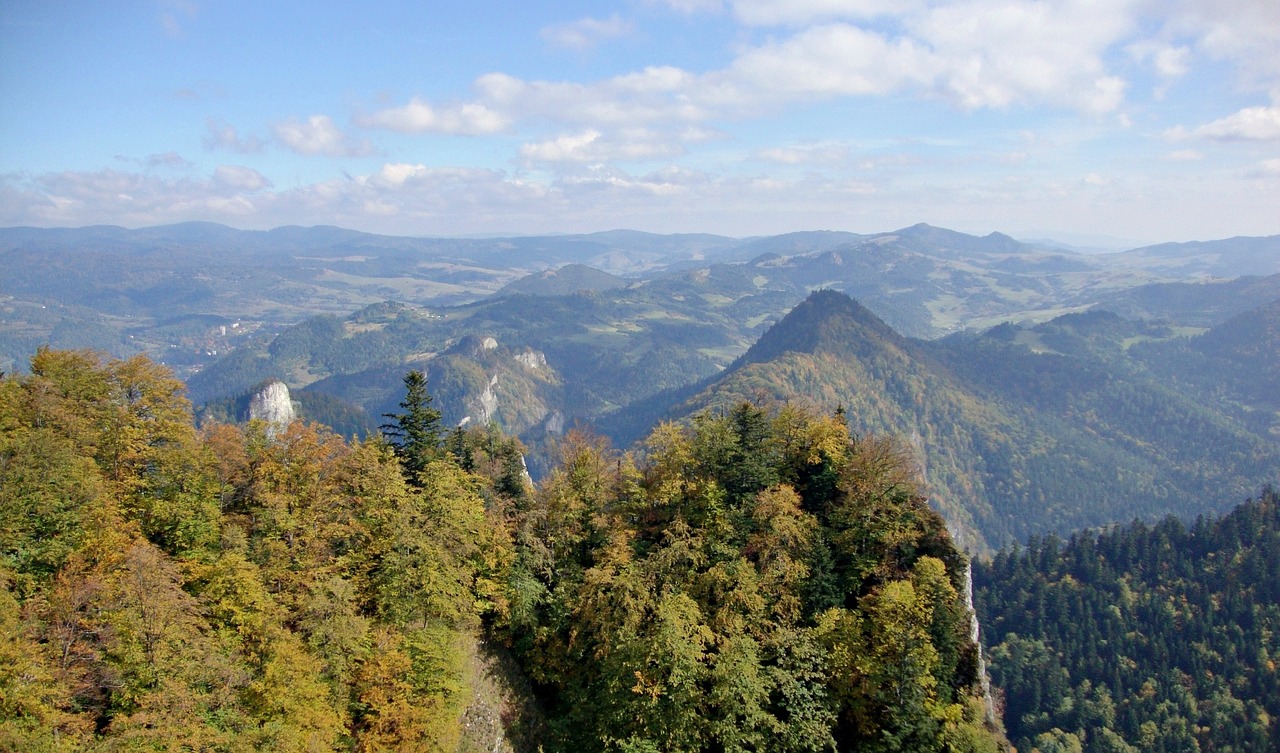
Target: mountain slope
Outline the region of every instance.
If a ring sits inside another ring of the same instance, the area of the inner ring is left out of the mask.
[[[1096,302],[1096,307],[1114,312],[1128,319],[1159,320],[1190,327],[1212,327],[1234,316],[1280,298],[1280,273],[1265,277],[1247,276],[1225,281],[1201,282],[1174,282],[1145,285],[1100,296]]]
[[[1244,275],[1271,275],[1280,272],[1280,236],[1252,237],[1240,236],[1221,240],[1161,244],[1134,249],[1117,254],[1104,256],[1108,261],[1129,267],[1160,269],[1175,272],[1182,277],[1234,277]]]
[[[1274,659],[1279,648],[1273,628],[1280,619],[1280,499],[1270,490],[1218,520],[1199,519],[1192,527],[1172,518],[1153,526],[1136,523],[1104,532],[1075,534],[1069,540],[1041,539],[974,566],[975,599],[989,651],[992,680],[1003,690],[1005,723],[1017,749],[1104,751],[1275,751],[1280,740],[1280,681]]]
[[[721,411],[744,399],[806,400],[827,411],[843,406],[853,431],[907,437],[927,480],[933,503],[944,513],[964,544],[975,550],[1038,532],[1059,531],[1172,512],[1189,515],[1226,506],[1280,468],[1280,449],[1238,422],[1162,385],[1074,330],[1132,326],[1111,315],[1078,317],[1024,332],[1056,344],[1068,353],[1040,347],[1040,353],[1000,332],[930,342],[904,339],[866,309],[839,292],[816,292],[764,335],[740,360],[690,394],[674,397],[663,413],[645,405],[646,415],[680,419],[709,409]],[[637,430],[624,411],[604,425],[619,442],[628,442]]]
[[[1212,255],[1212,275],[1239,274],[1264,264],[1277,239],[1236,239],[1142,253],[1091,256],[1019,242],[997,232],[980,237],[925,225],[869,235],[823,231],[744,239],[698,234],[660,235],[629,231],[553,236],[473,239],[380,236],[332,227],[285,227],[267,231],[241,231],[207,222],[134,229],[104,226],[73,229],[0,228],[0,368],[21,368],[36,345],[53,340],[54,329],[118,357],[144,352],[188,377],[219,356],[244,344],[247,333],[270,333],[318,314],[342,314],[389,299],[421,306],[453,306],[484,298],[523,277],[581,264],[629,281],[649,284],[701,275],[703,294],[712,305],[745,276],[759,295],[786,299],[766,312],[774,321],[817,287],[841,290],[857,298],[901,332],[916,337],[935,337],[966,328],[980,329],[1011,320],[1045,320],[1141,284],[1204,278],[1210,269],[1200,262]],[[175,335],[159,325],[176,316],[216,316],[241,325],[233,331],[214,327]],[[543,294],[614,286],[599,279],[530,291]],[[1248,247],[1241,254],[1219,250],[1234,245]]]
[[[525,294],[530,295],[561,295],[590,290],[607,290],[624,287],[627,283],[624,279],[582,264],[570,264],[554,269],[532,274],[511,282],[498,291],[495,295]]]

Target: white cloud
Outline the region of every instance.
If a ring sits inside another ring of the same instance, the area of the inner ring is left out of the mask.
[[[120,162],[140,166],[150,170],[161,169],[182,171],[189,170],[195,166],[177,153],[171,151],[158,154],[153,154],[141,159],[122,155],[118,155],[114,158]]]
[[[1149,61],[1156,73],[1165,78],[1175,78],[1186,74],[1190,68],[1191,49],[1185,45],[1175,46],[1151,39],[1144,39],[1127,45],[1126,50],[1133,59],[1140,62]]]
[[[762,26],[785,25],[800,26],[819,21],[838,19],[867,19],[883,16],[899,16],[922,7],[924,3],[919,0],[789,0],[783,3],[776,0],[733,0],[732,5],[735,17],[745,24]]]
[[[1048,104],[1073,108],[1089,113],[1110,112],[1121,103],[1125,83],[1107,72],[1103,59],[1104,52],[1134,28],[1125,0],[1103,3],[1075,0],[1054,3],[988,0],[972,0],[932,8],[909,28],[933,50],[933,61],[938,70],[937,89],[964,108],[1003,107],[1013,104]]]
[[[699,94],[708,101],[721,105],[750,107],[792,100],[859,95],[880,95],[911,85],[926,85],[935,77],[936,71],[928,50],[909,39],[889,40],[882,36],[848,24],[831,24],[805,30],[779,43],[768,43],[740,55],[726,71],[709,75],[700,81]]]
[[[234,126],[211,117],[206,120],[207,132],[203,139],[204,146],[211,150],[224,149],[243,154],[262,152],[264,145],[263,141],[255,136],[241,137]]]
[[[220,165],[214,170],[213,183],[235,190],[252,192],[267,188],[273,185],[261,173],[254,169],[248,167],[231,165]]]
[[[1214,58],[1231,62],[1244,85],[1266,89],[1280,88],[1280,4],[1269,0],[1186,0],[1173,6],[1172,11],[1165,16],[1160,35],[1164,37],[1185,37],[1193,39],[1197,51]]]
[[[677,138],[644,128],[629,128],[607,135],[596,129],[588,129],[578,133],[562,135],[552,140],[521,145],[520,157],[527,162],[536,164],[559,163],[578,163],[643,160],[674,157],[684,153],[685,149]],[[703,139],[704,133],[695,130],[687,135],[695,139]]]
[[[1200,151],[1192,149],[1185,149],[1172,152],[1166,155],[1165,159],[1172,161],[1180,161],[1185,162],[1200,161],[1204,159],[1204,155]]]
[[[443,108],[436,108],[416,96],[408,103],[400,107],[384,109],[370,115],[358,117],[356,123],[364,128],[383,128],[404,133],[436,132],[459,135],[483,135],[501,132],[510,125],[508,116],[481,103],[466,103]]]
[[[167,152],[162,154],[155,154],[151,155],[146,158],[146,163],[148,167],[161,167],[173,169],[186,169],[192,167],[192,163],[188,161],[175,152]]]
[[[722,0],[652,0],[658,4],[664,5],[682,13],[689,14],[712,12],[717,12],[723,10],[724,4]]]
[[[847,145],[836,143],[824,143],[808,145],[770,148],[757,151],[754,156],[763,161],[786,165],[806,165],[810,164],[829,165],[844,163],[850,157],[850,149]]]
[[[374,151],[371,143],[367,140],[355,140],[335,125],[331,118],[325,115],[313,115],[304,122],[293,119],[275,125],[273,131],[277,140],[286,147],[300,154],[307,155],[323,155],[337,157],[358,157],[371,155]]]
[[[0,195],[8,205],[0,210],[0,221],[8,221],[17,216],[27,216],[31,222],[46,225],[76,225],[110,223],[138,226],[180,221],[191,219],[230,220],[256,214],[272,201],[274,195],[267,192],[255,193],[269,187],[270,183],[253,169],[223,165],[209,178],[165,178],[149,173],[134,173],[111,170],[84,172],[66,171],[17,180],[10,176],[0,180]]]
[[[1216,170],[1197,181],[1117,174],[1093,176],[1092,183],[1108,181],[1101,191],[1084,179],[1058,180],[1051,174],[1022,172],[1014,182],[1001,170],[985,178],[932,163],[926,173],[890,170],[874,178],[809,171],[796,179],[767,174],[736,175],[672,166],[637,174],[604,164],[565,163],[559,177],[536,180],[502,171],[393,162],[368,172],[279,190],[234,165],[202,177],[169,178],[146,172],[99,171],[0,175],[0,225],[78,226],[100,223],[140,226],[195,219],[220,221],[246,228],[268,228],[288,224],[333,224],[376,232],[412,235],[602,230],[622,226],[657,232],[716,232],[742,236],[823,227],[861,231],[888,230],[923,221],[968,232],[1020,232],[1028,215],[1047,226],[1073,228],[1086,217],[1092,231],[1167,240],[1275,233],[1268,207],[1280,160],[1263,160],[1252,174],[1228,176]]]
[[[699,74],[672,66],[655,66],[593,82],[524,80],[505,73],[490,73],[475,79],[473,100],[441,107],[421,98],[357,119],[358,125],[410,132],[485,134],[516,127],[521,121],[542,120],[597,129],[679,122],[699,126],[717,118],[738,118],[775,110],[799,102],[906,93],[949,100],[962,109],[1049,105],[1095,114],[1115,111],[1123,100],[1126,82],[1107,71],[1103,55],[1136,27],[1129,0],[1106,3],[1076,0],[1048,3],[1029,0],[964,0],[900,15],[892,33],[846,21],[825,22],[744,49],[724,68]],[[854,16],[877,13],[889,6],[868,2],[812,2],[796,8],[797,18],[835,14]],[[1173,53],[1162,64],[1172,70],[1183,58]],[[765,5],[743,4],[743,12],[764,12]]]
[[[562,48],[574,50],[587,50],[606,40],[626,36],[634,31],[634,24],[616,14],[607,19],[584,18],[573,22],[546,26],[540,30],[540,36],[551,45]]]
[[[1251,174],[1251,177],[1263,177],[1280,176],[1280,158],[1276,158],[1260,161],[1255,169]]]
[[[1280,141],[1280,106],[1267,107],[1262,106],[1246,108],[1233,114],[1189,130],[1181,126],[1172,129],[1166,133],[1167,137],[1176,140],[1184,140],[1188,138],[1199,138],[1220,141]]]

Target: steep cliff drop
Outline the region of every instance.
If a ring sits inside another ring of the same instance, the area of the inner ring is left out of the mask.
[[[987,671],[984,654],[980,638],[980,626],[973,599],[973,580],[972,565],[966,565],[964,599],[970,618],[970,638],[976,644],[978,652],[978,669],[986,715],[986,721],[990,724],[996,724],[996,715],[989,677]]]

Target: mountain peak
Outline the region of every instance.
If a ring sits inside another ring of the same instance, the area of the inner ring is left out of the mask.
[[[813,292],[764,334],[742,357],[743,363],[756,363],[770,360],[786,352],[850,351],[859,349],[857,344],[869,341],[887,342],[897,345],[905,342],[904,338],[868,309],[844,293],[828,289],[821,289]]]
[[[510,283],[496,293],[495,297],[519,294],[548,296],[568,294],[583,291],[602,291],[625,287],[627,283],[624,279],[587,265],[572,263],[555,268],[533,273]]]

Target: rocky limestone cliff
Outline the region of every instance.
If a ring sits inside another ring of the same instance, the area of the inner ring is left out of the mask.
[[[283,382],[273,381],[252,396],[249,405],[249,420],[259,419],[267,422],[267,438],[273,438],[284,431],[296,416],[288,388]]]

